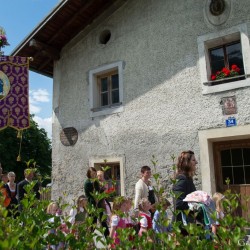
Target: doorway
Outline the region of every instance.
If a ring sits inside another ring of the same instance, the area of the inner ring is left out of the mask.
[[[234,193],[240,194],[240,199],[241,207],[245,207],[246,210],[239,208],[237,211],[237,215],[241,216],[247,219],[250,212],[250,200],[246,200],[250,198],[250,139],[244,139],[240,140],[233,140],[227,141],[213,142],[214,171],[215,177],[216,191],[223,192],[227,189],[230,189]]]

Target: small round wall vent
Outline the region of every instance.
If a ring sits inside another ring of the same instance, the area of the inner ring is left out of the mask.
[[[225,11],[226,5],[224,0],[212,0],[209,7],[211,14],[215,16],[219,16],[220,15]]]
[[[99,40],[100,44],[104,44],[104,45],[108,43],[111,37],[111,33],[110,30],[104,30],[100,35]]]
[[[231,14],[232,2],[232,0],[207,0],[205,1],[204,14],[205,20],[208,21],[209,24],[215,25],[215,26],[224,24],[229,18]]]

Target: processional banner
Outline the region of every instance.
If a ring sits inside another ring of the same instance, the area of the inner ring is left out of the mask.
[[[29,62],[29,58],[25,57],[0,56],[0,129],[7,127],[12,127],[18,130],[21,130],[29,128],[29,95],[28,78]]]

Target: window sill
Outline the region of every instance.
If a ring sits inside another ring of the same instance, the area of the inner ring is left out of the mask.
[[[202,94],[208,94],[221,92],[235,89],[240,88],[246,87],[250,87],[250,75],[240,75],[242,76],[237,76],[223,79],[212,81],[204,82],[203,85],[203,89]]]
[[[244,80],[250,76],[250,75],[237,75],[239,76],[230,77],[217,80],[210,81],[203,83],[205,86],[213,86],[226,83],[233,82],[241,80]]]
[[[105,107],[95,108],[91,109],[90,116],[91,117],[96,117],[100,116],[113,114],[123,112],[124,108],[122,104],[123,103],[118,103],[118,104],[106,106]]]

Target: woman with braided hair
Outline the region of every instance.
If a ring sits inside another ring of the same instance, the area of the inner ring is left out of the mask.
[[[195,191],[196,191],[195,185],[194,185],[193,181],[193,177],[195,173],[196,169],[197,162],[193,151],[189,150],[187,151],[183,151],[178,158],[177,165],[176,182],[173,187],[173,191],[175,194],[174,202],[177,213],[175,220],[180,221],[184,224],[182,225],[181,226],[181,230],[183,235],[187,235],[187,231],[182,227],[187,223],[193,222],[192,216],[191,212],[187,217],[184,211],[189,209],[188,204],[188,203],[183,201],[187,195]]]

